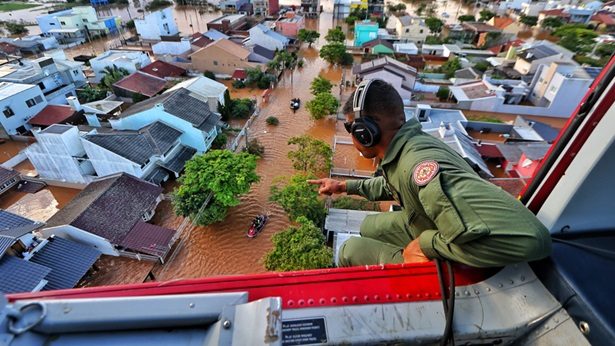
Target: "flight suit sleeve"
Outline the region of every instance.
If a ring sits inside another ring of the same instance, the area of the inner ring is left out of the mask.
[[[440,172],[428,184],[419,188],[419,198],[427,214],[435,223],[437,230],[424,230],[419,237],[419,244],[424,254],[429,258],[442,258],[477,267],[493,267],[534,260],[546,257],[550,251],[550,239],[548,232],[540,230],[525,232],[521,234],[506,234],[495,232],[491,232],[489,228],[471,207],[462,197],[456,196],[452,200],[443,186],[447,178],[446,173]],[[511,213],[510,218],[516,217]]]
[[[389,191],[388,191],[386,182],[384,177],[380,176],[364,180],[346,180],[346,190],[347,194],[352,195],[359,195],[371,201],[381,201],[392,200],[392,197]]]

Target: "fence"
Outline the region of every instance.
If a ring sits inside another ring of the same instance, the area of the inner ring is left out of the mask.
[[[239,147],[239,144],[243,138],[247,136],[247,133],[249,128],[258,116],[260,112],[260,108],[256,107],[254,112],[251,117],[250,117],[237,136],[233,141],[231,144],[227,145],[227,149],[234,151]]]
[[[373,171],[359,170],[333,167],[330,171],[330,175],[331,177],[336,176],[346,177],[365,178],[372,178],[373,176]]]
[[[144,260],[151,261],[159,261],[163,264],[164,264],[164,260],[160,257],[151,255],[135,253],[122,250],[117,251],[119,252],[120,256],[125,257],[136,259],[140,261]]]

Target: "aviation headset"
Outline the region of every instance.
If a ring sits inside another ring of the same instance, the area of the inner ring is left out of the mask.
[[[368,115],[360,115],[363,110],[367,93],[370,86],[374,80],[370,79],[361,82],[354,93],[353,104],[353,110],[355,113],[355,118],[350,128],[350,132],[355,139],[364,147],[372,147],[378,144],[381,136],[381,131],[377,123]]]

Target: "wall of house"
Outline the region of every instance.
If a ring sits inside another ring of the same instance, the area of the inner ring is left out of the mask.
[[[40,29],[41,29],[41,33],[46,34],[53,29],[61,29],[60,23],[57,17],[70,14],[72,11],[72,9],[68,9],[66,10],[60,11],[50,14],[39,16],[36,17],[36,20]]]
[[[391,84],[400,95],[404,99],[410,99],[412,93],[408,90],[401,87],[404,82],[403,78],[399,76],[385,70],[380,70],[374,72],[368,73],[363,76],[363,79],[379,79],[384,80]],[[413,83],[413,80],[409,81]]]
[[[175,128],[183,132],[183,134],[180,138],[180,142],[184,145],[196,149],[199,153],[203,153],[209,149],[211,143],[206,142],[203,132],[195,127],[190,123],[165,112],[161,106],[157,106],[153,108],[124,118],[114,119],[110,119],[110,123],[113,128],[119,130],[138,130],[158,120],[170,124]]]
[[[276,22],[276,30],[283,35],[289,37],[297,37],[299,29],[305,29],[305,21],[302,16],[297,22],[286,22],[282,21]]]
[[[190,41],[186,39],[182,39],[181,41],[177,42],[167,42],[165,41],[157,43],[152,46],[152,50],[155,55],[162,55],[166,54],[175,55],[182,55],[191,51],[191,46]]]
[[[83,151],[83,147],[79,144],[74,144],[78,139],[77,127],[75,127],[67,132],[65,138],[58,134],[34,134],[38,141],[26,148],[25,152],[29,160],[35,168],[41,178],[55,180],[77,183],[87,183],[92,179],[85,174],[94,172],[87,172],[87,166],[78,162],[74,157],[76,152]]]
[[[142,39],[153,40],[160,40],[162,36],[169,36],[178,34],[178,29],[173,17],[172,7],[168,7],[168,8],[148,14],[144,19],[135,19],[135,28]]]
[[[357,23],[355,25],[354,36],[355,34],[354,46],[360,47],[366,42],[377,39],[378,25],[368,25]]]
[[[420,25],[420,20],[414,19],[412,25],[407,26],[403,26],[399,20],[396,29],[396,31],[399,37],[402,41],[410,41],[414,42],[418,44],[422,44],[430,32],[428,28],[424,25]]]
[[[139,69],[148,65],[152,62],[148,55],[144,53],[140,53],[136,56],[134,52],[128,52],[130,58],[126,59],[117,60],[101,59],[94,59],[90,60],[90,62],[92,69],[95,73],[95,78],[96,82],[100,81],[104,75],[103,72],[106,66],[116,66],[119,68],[124,68],[131,73],[135,72]]]
[[[85,150],[92,165],[98,176],[104,176],[121,172],[125,172],[140,178],[143,176],[143,171],[139,165],[123,157],[97,145],[84,138],[81,138],[81,142]]]
[[[248,62],[247,60],[242,60],[236,56],[230,54],[214,45],[202,49],[192,55],[192,64],[193,68],[201,72],[208,71],[214,72],[216,74],[221,74],[232,75],[236,68],[241,68],[247,69],[248,68],[262,67],[262,65],[260,64]]]
[[[16,129],[22,126],[24,126],[26,130],[30,130],[32,127],[26,122],[31,118],[42,110],[48,103],[38,86],[32,86],[32,87],[14,95],[12,97],[0,100],[0,122],[5,131],[10,135],[16,135],[17,133]],[[8,106],[14,115],[7,117],[4,113],[4,111]],[[31,107],[26,104],[26,101],[32,99],[37,103]]]

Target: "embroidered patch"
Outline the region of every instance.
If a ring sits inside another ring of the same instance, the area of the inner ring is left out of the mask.
[[[435,177],[439,170],[439,164],[435,161],[431,160],[429,161],[424,161],[418,164],[415,168],[413,174],[413,179],[415,183],[419,186],[425,186]]]

